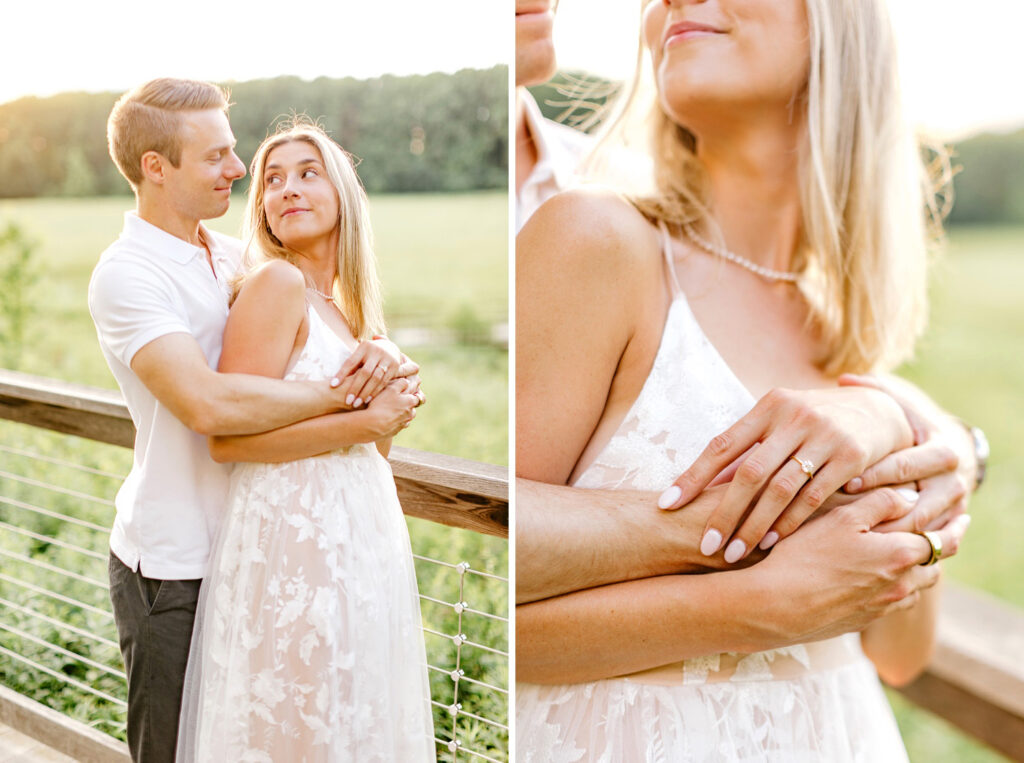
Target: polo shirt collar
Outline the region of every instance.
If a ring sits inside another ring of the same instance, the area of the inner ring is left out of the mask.
[[[197,247],[142,219],[135,210],[125,212],[125,223],[121,237],[130,239],[140,243],[149,251],[154,251],[178,264],[185,265],[197,256],[205,256],[207,250],[201,246]],[[203,228],[206,240],[210,245],[212,252],[215,247],[212,235]]]
[[[559,188],[567,187],[574,179],[573,168],[576,164],[577,157],[573,156],[566,148],[557,141],[548,140],[544,123],[545,119],[533,96],[524,87],[522,95],[524,106],[525,120],[537,151],[537,161],[533,174],[540,182],[551,176]]]

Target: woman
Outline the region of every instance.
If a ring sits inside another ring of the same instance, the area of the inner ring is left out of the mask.
[[[407,379],[396,379],[377,393],[373,384],[353,386],[352,404],[367,406],[256,436],[211,439],[211,452],[217,460],[242,461],[233,472],[230,498],[201,597],[187,675],[179,737],[178,760],[353,761],[434,760],[433,735],[418,598],[408,534],[386,456],[391,437],[410,422],[419,398]],[[395,361],[367,340],[383,326],[365,195],[347,154],[315,125],[300,121],[262,143],[251,166],[252,184],[247,208],[245,268],[226,328],[220,370],[301,379],[329,379],[348,356],[379,382]],[[333,432],[334,451],[282,463],[282,453],[295,454],[313,430]]]
[[[946,555],[955,551],[967,523],[956,514],[957,494],[935,516],[939,537],[915,535],[914,492],[878,491],[838,509],[825,500],[868,467],[914,443],[903,409],[878,390],[834,386],[840,373],[887,369],[906,356],[923,324],[925,239],[919,161],[899,114],[892,42],[881,3],[867,0],[664,0],[645,5],[643,32],[659,91],[653,114],[654,196],[630,202],[613,193],[590,191],[555,197],[530,220],[517,241],[517,468],[521,477],[577,487],[660,491],[685,471],[677,489],[666,491],[661,505],[706,513],[693,546],[727,564],[753,561],[757,545],[771,553],[758,564],[721,573],[631,580],[533,602],[517,608],[517,675],[517,733],[522,761],[639,760],[901,760],[906,756],[874,671],[902,683],[927,664],[934,632],[934,569],[916,566],[933,561],[938,538]],[[731,482],[702,491],[719,468],[738,463]]]

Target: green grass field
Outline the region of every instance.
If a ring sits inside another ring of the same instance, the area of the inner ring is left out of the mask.
[[[1018,288],[1024,277],[1024,228],[1003,228],[956,229],[950,235],[948,251],[936,264],[933,282],[930,327],[919,346],[918,357],[904,369],[904,374],[932,395],[945,409],[983,428],[993,449],[986,482],[969,504],[973,522],[960,554],[944,564],[950,578],[981,588],[1024,609],[1024,486],[1024,354],[1024,304]]]
[[[943,563],[948,578],[992,593],[1018,607],[1024,607],[1024,452],[1024,354],[1024,305],[1018,288],[1024,277],[1024,227],[960,228],[950,232],[947,251],[938,260],[933,271],[931,317],[927,334],[919,345],[917,358],[901,372],[931,394],[945,409],[984,429],[993,448],[986,482],[972,498],[969,511],[974,519],[958,556]],[[890,692],[911,760],[932,763],[987,763],[1003,757],[951,730],[950,726]]]

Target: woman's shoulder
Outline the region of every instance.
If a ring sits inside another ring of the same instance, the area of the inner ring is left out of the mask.
[[[247,291],[251,293],[258,292],[263,295],[272,294],[279,298],[288,299],[298,299],[304,303],[306,283],[303,273],[297,266],[282,259],[270,259],[246,273],[242,282],[240,294]]]
[[[263,305],[273,305],[275,310],[290,309],[305,312],[305,298],[306,282],[302,271],[296,266],[282,259],[271,259],[253,269],[244,276],[236,301],[257,301]]]
[[[612,189],[599,186],[589,186],[557,194],[542,205],[527,222],[517,238],[517,257],[543,256],[549,266],[570,266],[585,265],[589,268],[607,268],[629,270],[644,263],[657,263],[658,258],[651,255],[660,251],[657,229],[650,222],[628,199]]]

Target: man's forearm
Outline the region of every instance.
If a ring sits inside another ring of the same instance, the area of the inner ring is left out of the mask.
[[[519,478],[516,484],[516,602],[521,604],[606,584],[676,573],[690,573],[738,567],[725,563],[721,553],[706,558],[699,552],[699,543],[707,518],[725,490],[725,486],[708,489],[686,506],[676,512],[664,512],[656,507],[657,493],[622,490],[591,490],[542,483]],[[751,564],[764,556],[760,552],[745,559],[743,565]]]
[[[284,426],[338,410],[341,402],[333,399],[327,381],[287,381],[248,374],[218,373],[203,388],[196,391],[195,403],[189,411],[189,419],[183,422],[196,432],[206,435],[246,435],[270,431]]]

